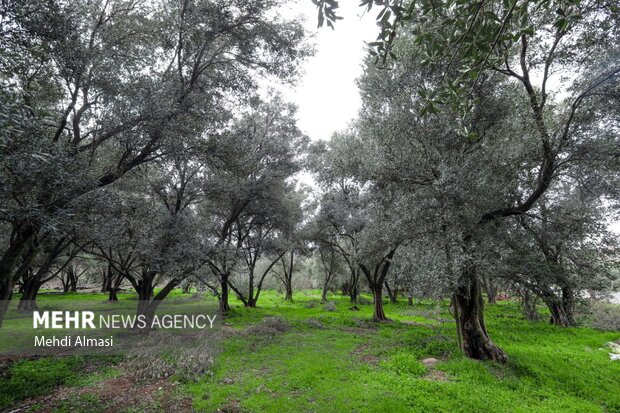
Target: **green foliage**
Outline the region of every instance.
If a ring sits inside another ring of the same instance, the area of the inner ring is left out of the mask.
[[[419,361],[414,353],[405,351],[399,351],[388,360],[380,364],[386,371],[395,373],[397,375],[404,375],[416,377],[422,376],[427,370],[425,366]]]
[[[375,41],[368,43],[370,55],[375,57],[375,62],[390,65],[401,58],[396,50],[397,39],[410,36],[420,48],[417,58],[426,66],[441,68],[443,74],[439,82],[433,85],[422,114],[433,114],[439,111],[439,105],[449,102],[455,112],[465,115],[473,109],[472,100],[474,90],[490,71],[497,71],[512,75],[509,61],[515,57],[515,49],[529,42],[547,43],[552,50],[553,39],[559,39],[570,33],[582,36],[585,43],[579,41],[570,45],[571,51],[559,53],[565,64],[579,55],[578,47],[585,51],[592,46],[592,39],[603,41],[601,33],[592,34],[602,28],[610,34],[609,27],[618,24],[618,7],[604,0],[486,0],[478,1],[456,0],[362,0],[360,6],[368,10],[379,9],[376,18],[379,33]],[[319,8],[319,23],[325,18],[330,26],[337,20],[337,4],[330,9],[330,14],[325,13],[321,7],[322,1],[313,1]],[[539,59],[549,64],[554,60],[550,59]]]
[[[56,387],[61,385],[74,386],[85,386],[115,376],[118,372],[108,366],[109,362],[116,359],[108,357],[96,357],[89,360],[83,357],[62,357],[60,358],[47,358],[19,361],[12,364],[0,377],[0,410],[8,407],[15,401],[30,397],[34,397],[44,395],[50,392]],[[97,367],[95,373],[83,373],[88,363]]]
[[[363,306],[358,313],[347,310],[345,297],[331,296],[340,310],[327,314],[319,308],[306,308],[304,303],[316,298],[321,292],[306,292],[295,295],[295,304],[285,304],[276,292],[266,292],[261,307],[254,311],[236,308],[226,321],[241,330],[268,315],[277,314],[288,319],[293,326],[292,330],[269,341],[260,341],[237,336],[227,340],[212,377],[187,386],[194,397],[194,405],[199,411],[234,410],[250,412],[307,411],[336,412],[356,411],[431,412],[449,411],[454,412],[488,411],[499,412],[581,412],[614,411],[620,408],[620,398],[614,390],[620,383],[616,375],[620,366],[609,361],[605,352],[598,349],[606,341],[619,339],[620,333],[603,333],[588,329],[563,329],[541,322],[531,323],[523,320],[517,303],[506,302],[487,308],[489,330],[512,357],[505,367],[466,359],[458,351],[452,322],[434,323],[423,317],[434,304],[429,301],[413,307],[385,304],[389,317],[399,321],[377,324],[360,321],[370,319],[370,308]],[[437,358],[441,361],[426,372],[420,361],[428,356]],[[325,329],[312,328],[304,322],[307,318],[320,319]],[[450,319],[444,307],[441,316]]]
[[[337,312],[327,312],[320,306],[309,308],[305,304],[320,299],[321,291],[303,291],[295,294],[294,303],[286,302],[277,291],[264,291],[259,308],[247,309],[235,298],[231,298],[232,311],[225,321],[231,331],[226,334],[223,353],[218,358],[212,375],[180,386],[193,397],[194,408],[199,411],[283,412],[349,412],[463,412],[482,411],[505,412],[610,412],[620,410],[620,363],[610,361],[603,343],[619,340],[620,332],[603,332],[587,328],[561,328],[542,322],[525,322],[517,302],[503,302],[487,307],[487,324],[496,341],[511,355],[506,366],[466,359],[458,351],[453,324],[444,304],[436,310],[443,323],[426,317],[440,303],[424,300],[411,307],[404,302],[396,304],[385,303],[386,312],[394,321],[390,323],[370,323],[372,306],[361,306],[359,311],[348,310],[348,297],[332,294],[327,298],[337,303]],[[10,368],[12,375],[0,380],[1,409],[17,400],[49,393],[58,385],[87,386],[118,374],[115,369],[107,365],[93,373],[84,372],[85,361],[77,358],[59,358],[18,362]],[[72,397],[54,406],[57,411],[95,411],[106,409],[103,403],[90,396]],[[266,318],[275,316],[287,321],[291,328],[279,334],[267,335],[258,332],[252,333],[250,327],[263,324]],[[419,362],[428,356],[440,360],[435,366],[426,368]],[[99,294],[79,294],[85,300],[102,300]],[[164,411],[162,406],[149,406],[150,411]],[[142,411],[141,407],[127,406],[127,411]],[[308,321],[320,321],[322,328],[316,328]],[[43,300],[63,299],[59,296],[47,297]]]

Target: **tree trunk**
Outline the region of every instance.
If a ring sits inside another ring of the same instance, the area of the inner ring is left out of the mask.
[[[61,282],[62,282],[63,289],[63,293],[66,294],[69,292],[69,283],[68,279],[66,280],[63,278]]]
[[[284,300],[291,302],[293,301],[293,290],[292,281],[294,266],[295,250],[290,250],[290,259],[288,263],[288,269],[284,261],[284,256],[281,257],[282,262],[283,266],[283,277],[285,292],[285,296]]]
[[[493,360],[504,364],[508,358],[505,352],[491,341],[487,331],[484,318],[484,304],[480,282],[476,274],[475,268],[471,262],[463,272],[463,285],[459,287],[453,297],[453,302],[460,344],[463,351],[470,358],[481,360]]]
[[[221,276],[220,282],[221,288],[221,293],[220,297],[219,304],[220,311],[223,315],[228,313],[230,311],[229,300],[228,274]]]
[[[102,286],[101,291],[102,293],[111,291],[112,286],[112,281],[111,277],[110,277],[105,274],[104,274],[102,282]]]
[[[328,283],[324,283],[322,290],[321,300],[321,304],[327,303],[326,302],[327,295],[328,289]]]
[[[138,281],[137,290],[139,303],[138,301],[138,314],[145,314],[148,306],[152,297],[152,279],[144,278]]]
[[[8,283],[0,281],[0,327],[1,327],[9,305],[12,295],[12,290],[13,290],[12,286],[9,286]]]
[[[125,277],[120,273],[114,272],[110,269],[109,277],[109,282],[107,286],[108,288],[107,290],[109,293],[108,301],[118,301],[118,297],[117,295],[121,285]]]
[[[174,279],[168,282],[158,293],[158,294],[153,297],[153,283],[156,273],[150,271],[145,277],[139,281],[137,290],[139,299],[137,313],[138,316],[144,316],[148,327],[140,330],[147,331],[151,329],[151,324],[154,318],[156,310],[161,302],[178,284],[181,280]]]
[[[381,285],[371,287],[373,293],[374,305],[373,318],[372,320],[376,322],[389,321],[384,312],[382,298],[382,285]]]
[[[252,270],[251,268],[249,277],[248,294],[247,300],[244,304],[245,307],[255,308],[256,304],[254,298],[254,279],[253,268]]]
[[[68,275],[69,292],[77,292],[78,276],[78,275],[73,264],[70,264],[68,268],[67,276]]]
[[[408,295],[407,299],[408,299],[407,305],[409,306],[413,306],[413,299],[412,295]]]
[[[357,286],[350,286],[348,290],[348,293],[350,297],[350,302],[353,304],[357,304],[358,293]]]
[[[562,296],[560,297],[549,287],[543,287],[541,292],[538,293],[550,312],[550,324],[565,327],[570,327],[575,325],[574,316],[572,309],[572,293],[569,289],[562,288]]]
[[[386,279],[385,284],[385,286],[391,303],[396,304],[397,304],[398,300],[397,299],[397,295],[398,293],[396,289],[391,289],[389,286]]]
[[[487,277],[483,277],[484,287],[487,295],[488,303],[491,304],[495,304],[497,301],[497,286]]]
[[[576,322],[574,314],[575,314],[575,298],[574,293],[572,288],[568,286],[562,286],[562,306],[563,308],[570,326],[576,326]]]
[[[550,319],[550,324],[565,327],[569,327],[573,325],[571,322],[570,317],[566,314],[564,306],[562,304],[561,300],[556,297],[545,297],[543,300],[548,308],[551,314]]]
[[[521,298],[522,309],[525,319],[529,321],[535,321],[540,319],[540,314],[538,313],[537,302],[540,297],[529,290],[531,289],[525,288],[519,288],[519,294]]]
[[[353,304],[357,304],[358,292],[359,274],[358,269],[350,268],[350,280],[348,284],[348,293],[350,297],[350,302]]]
[[[285,286],[285,301],[293,302],[293,295],[292,286],[288,282]]]
[[[28,279],[24,283],[24,289],[18,305],[18,310],[26,312],[38,311],[38,307],[36,301],[37,295],[43,283],[37,280],[33,277]]]
[[[12,295],[14,285],[18,282],[19,277],[14,274],[19,258],[22,257],[25,265],[36,257],[37,250],[33,249],[30,254],[22,254],[31,241],[35,236],[38,231],[38,229],[31,225],[24,225],[22,228],[11,241],[8,247],[0,258],[0,328],[2,326]],[[25,258],[21,255],[27,255]]]

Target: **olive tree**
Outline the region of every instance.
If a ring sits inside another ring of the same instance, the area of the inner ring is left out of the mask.
[[[585,33],[590,30],[609,42],[617,34],[608,25],[615,17],[612,13],[599,15],[603,10],[585,7],[583,19],[561,28],[555,27],[547,9],[533,10],[527,16],[537,30],[521,32],[518,43],[507,43],[506,58],[484,74],[484,82],[478,82],[472,89],[473,107],[464,116],[446,100],[440,110],[428,109],[428,85],[441,80],[446,72],[420,62],[420,45],[404,35],[393,50],[400,57],[387,73],[370,62],[361,84],[365,105],[360,115],[360,133],[376,166],[369,169],[366,179],[379,187],[393,187],[418,201],[410,205],[425,205],[435,211],[431,233],[443,236],[446,246],[447,274],[455,278],[453,301],[462,348],[469,357],[505,361],[507,355],[490,339],[484,320],[481,277],[477,270],[488,225],[530,213],[544,194],[558,181],[558,176],[570,170],[577,163],[589,161],[589,167],[598,168],[602,163],[583,156],[601,146],[613,147],[618,138],[614,118],[617,108],[607,100],[618,93],[618,69],[610,59],[615,50],[598,48],[604,44],[595,42]],[[553,70],[573,68],[578,77],[566,96],[555,97],[548,89],[548,82]],[[585,50],[596,50],[589,58],[599,61],[596,67],[585,62]],[[418,215],[420,207],[410,209],[409,218]]]
[[[275,1],[234,1],[186,0],[179,2],[162,0],[152,2],[130,1],[88,2],[40,1],[6,2],[2,3],[1,73],[3,105],[10,116],[5,122],[0,146],[5,166],[1,174],[0,218],[10,235],[4,239],[0,260],[0,299],[7,300],[21,274],[19,268],[37,256],[42,235],[54,229],[55,222],[70,216],[72,206],[80,197],[114,183],[135,168],[162,157],[178,142],[202,133],[205,121],[211,125],[225,119],[228,97],[249,89],[260,75],[288,77],[294,74],[297,61],[308,53],[300,48],[303,32],[300,24],[284,20],[274,12]],[[0,310],[0,322],[6,309],[4,304]]]

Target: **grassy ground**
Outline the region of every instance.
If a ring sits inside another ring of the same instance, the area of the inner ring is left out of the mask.
[[[178,377],[140,382],[127,380],[117,358],[67,358],[28,360],[11,363],[0,375],[0,408],[27,406],[31,411],[80,412],[120,411],[133,412],[148,411],[261,412],[597,412],[620,412],[620,362],[611,362],[606,352],[600,349],[604,342],[620,340],[620,332],[602,332],[586,328],[562,329],[540,322],[524,322],[515,303],[505,302],[487,307],[488,328],[494,340],[508,352],[511,361],[503,366],[466,359],[458,352],[452,319],[441,302],[423,301],[410,308],[404,303],[386,305],[386,312],[393,321],[379,325],[369,322],[372,305],[359,305],[359,311],[352,311],[347,299],[336,295],[330,298],[335,304],[335,311],[328,311],[319,302],[318,292],[302,292],[295,295],[293,303],[285,303],[277,292],[264,292],[259,301],[260,308],[246,309],[233,300],[233,312],[225,319],[223,351],[217,358],[212,373],[192,382]],[[430,368],[420,362],[430,356],[440,361]],[[103,296],[89,295],[82,299],[101,300]],[[55,296],[44,296],[41,300],[55,300]]]

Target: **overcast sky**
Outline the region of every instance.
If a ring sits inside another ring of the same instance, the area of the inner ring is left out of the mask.
[[[338,12],[344,19],[337,22],[334,31],[326,26],[317,30],[317,10],[310,0],[299,0],[286,7],[284,14],[305,16],[308,33],[314,33],[314,42],[316,46],[316,54],[307,60],[303,67],[303,74],[301,80],[289,98],[298,105],[299,127],[314,140],[329,138],[334,131],[344,129],[349,121],[355,117],[360,105],[360,100],[355,81],[361,73],[361,66],[365,51],[365,41],[372,41],[378,33],[374,18],[374,10],[369,14],[365,14],[356,1],[342,1]]]

